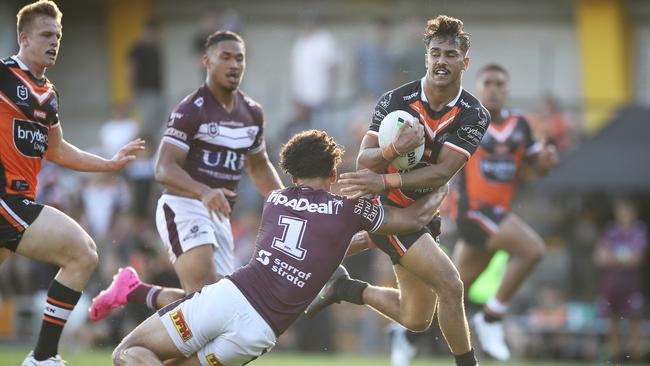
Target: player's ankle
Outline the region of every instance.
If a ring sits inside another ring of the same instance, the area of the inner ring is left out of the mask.
[[[471,350],[463,354],[458,355],[454,355],[456,364],[456,366],[478,366],[478,362],[475,356],[474,350],[472,348]]]
[[[370,285],[366,282],[354,279],[339,279],[335,284],[334,294],[336,301],[344,301],[349,302],[355,304],[362,305],[366,303],[363,300],[363,291]]]

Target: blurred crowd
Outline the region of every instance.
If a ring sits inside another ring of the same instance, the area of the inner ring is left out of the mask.
[[[611,333],[617,322],[607,320],[612,313],[608,298],[611,287],[637,279],[641,297],[648,296],[648,261],[643,245],[633,250],[616,243],[628,227],[633,227],[637,236],[645,235],[642,222],[650,222],[648,198],[614,202],[613,195],[603,192],[568,198],[560,194],[550,196],[525,185],[515,207],[546,239],[549,253],[519,295],[513,307],[518,315],[508,325],[508,338],[515,351],[524,356],[587,359],[603,357],[602,343],[610,336],[612,353],[643,353],[650,332],[647,309],[634,309],[623,325],[621,332]],[[113,346],[147,314],[147,310],[131,306],[90,327],[85,312],[92,297],[109,284],[117,268],[129,265],[137,269],[145,281],[161,285],[179,286],[155,227],[154,215],[155,202],[161,191],[154,179],[153,168],[157,145],[172,105],[165,99],[162,87],[165,79],[159,33],[161,23],[151,19],[129,54],[129,82],[132,97],[129,103],[114,106],[112,117],[98,129],[94,151],[104,156],[111,156],[126,142],[138,136],[147,138],[147,150],[121,174],[77,174],[46,163],[41,171],[38,201],[60,209],[78,221],[96,241],[100,259],[98,268],[66,329],[67,341],[74,346]],[[290,56],[292,103],[283,134],[266,136],[271,160],[275,162],[280,144],[297,131],[312,128],[327,130],[347,149],[341,171],[353,170],[359,144],[369,124],[377,98],[384,92],[423,75],[424,65],[419,22],[413,25],[413,32],[399,49],[389,48],[386,41],[392,26],[388,19],[375,19],[367,35],[356,47],[355,54],[342,57],[336,37],[323,23],[316,12],[304,15],[303,31],[295,38]],[[312,321],[300,320],[297,326],[280,339],[279,348],[312,351],[348,351],[374,353],[386,350],[387,322],[361,307],[338,305]],[[0,266],[0,340],[25,340],[35,335],[45,291],[57,268],[27,260],[15,255]],[[583,137],[580,120],[549,94],[541,100],[522,106],[539,137],[555,144],[563,155],[575,148]],[[262,199],[246,176],[241,182],[239,198],[231,220],[239,265],[246,264],[252,252],[262,207]],[[353,277],[387,286],[395,285],[389,259],[378,251],[370,251],[345,260]],[[234,11],[214,11],[206,14],[195,34],[191,52],[199,58],[205,36],[219,29],[233,30],[246,36],[245,26]],[[343,62],[353,62],[356,89],[354,98],[341,98],[337,93],[338,70]],[[455,226],[448,218],[443,224],[443,244],[455,243]],[[440,334],[433,334],[432,352],[446,352]],[[197,69],[197,87],[204,74]],[[631,335],[631,343],[624,340],[626,333]]]

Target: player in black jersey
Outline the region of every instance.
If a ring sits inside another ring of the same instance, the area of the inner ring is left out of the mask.
[[[376,106],[370,128],[363,140],[357,162],[360,172],[341,174],[340,183],[346,187],[341,191],[358,197],[371,193],[379,193],[382,204],[405,207],[415,199],[445,184],[462,168],[478,146],[489,124],[489,114],[476,98],[461,87],[462,75],[469,65],[468,50],[470,45],[469,34],[463,32],[463,21],[443,15],[428,21],[424,34],[427,73],[423,78],[404,85],[383,95]],[[347,278],[341,278],[326,286],[306,314],[311,315],[330,303],[341,300],[367,305],[411,330],[422,331],[429,328],[437,306],[439,324],[458,365],[476,365],[463,304],[463,285],[458,272],[448,257],[438,246],[439,222],[410,235],[371,235],[373,242],[391,257],[400,289],[377,287]],[[377,131],[384,116],[395,110],[404,110],[412,114],[414,128],[403,130],[395,143],[383,149],[379,148]],[[411,171],[399,172],[388,165],[393,159],[420,144],[423,135],[425,139],[425,152],[421,162]]]

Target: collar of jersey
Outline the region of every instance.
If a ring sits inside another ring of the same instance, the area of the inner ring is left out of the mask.
[[[428,104],[428,100],[424,91],[425,90],[424,85],[426,76],[421,78],[421,90],[420,97],[423,102],[427,104]],[[455,98],[452,99],[447,105],[448,107],[452,107],[456,104],[459,99],[461,95],[463,90],[462,85],[459,89],[458,93]]]

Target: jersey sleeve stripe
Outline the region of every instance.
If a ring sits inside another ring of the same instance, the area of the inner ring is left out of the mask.
[[[471,156],[471,154],[466,150],[460,147],[449,142],[445,142],[444,145],[452,150],[453,150],[466,156],[466,157],[468,160]]]
[[[533,155],[540,152],[541,151],[543,147],[541,143],[539,142],[537,142],[532,145],[526,150],[525,155],[528,156]]]
[[[259,146],[252,150],[247,153],[253,155],[256,154],[257,154],[261,152],[265,149],[266,146],[265,141],[262,141],[262,142]]]
[[[190,149],[189,145],[183,142],[168,136],[164,136],[162,139],[162,142],[169,143],[178,147],[184,150],[185,151],[189,151]]]
[[[378,205],[377,207],[378,209],[378,218],[376,221],[375,225],[371,228],[370,232],[376,232],[383,223],[384,221],[384,215],[385,215],[383,207]]]

